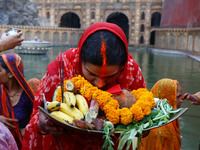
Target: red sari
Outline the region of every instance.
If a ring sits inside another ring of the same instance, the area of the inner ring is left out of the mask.
[[[23,63],[20,57],[16,54],[13,53],[9,54],[10,53],[1,55],[6,65],[24,91],[25,91],[29,98],[33,101],[34,97],[34,93],[26,81],[23,74]],[[12,118],[14,119],[15,117],[12,105],[11,104],[10,98],[9,98],[6,87],[3,85],[1,85],[0,90],[0,115],[2,115],[8,118]],[[20,124],[14,123],[12,124],[17,127],[19,127],[11,131],[17,143],[19,148],[21,147],[22,143],[22,137],[20,132],[19,125]]]
[[[24,137],[23,142],[23,149],[54,149],[101,149],[104,141],[101,136],[82,135],[78,134],[68,135],[56,136],[49,134],[45,136],[37,134],[37,124],[39,117],[38,111],[38,107],[41,102],[43,92],[46,96],[47,101],[52,101],[52,96],[53,98],[54,91],[59,84],[60,86],[59,61],[59,56],[57,59],[53,62],[48,65],[46,73],[42,79],[35,96],[34,107],[34,116],[29,123],[26,128]],[[61,58],[64,62],[64,80],[69,79],[74,77],[80,74],[83,76],[81,68],[80,51],[83,44],[87,37],[93,33],[99,30],[108,30],[112,32],[118,36],[124,43],[128,52],[128,47],[126,37],[123,31],[117,25],[109,23],[95,23],[88,28],[83,34],[80,40],[77,48],[72,48],[60,55]],[[145,82],[140,68],[136,62],[133,59],[131,55],[128,55],[128,60],[123,71],[117,81],[121,86],[121,88],[131,90],[145,87]]]
[[[147,137],[144,138],[143,137],[141,142],[144,144],[140,144],[139,150],[180,150],[181,144],[181,140],[179,126],[179,121],[177,118],[176,120],[162,127],[158,128],[152,129]],[[163,79],[161,80],[160,80],[155,84],[151,90],[154,96],[154,97],[161,98],[167,98],[169,104],[173,106],[173,109],[177,109],[177,81],[175,80],[167,79]]]

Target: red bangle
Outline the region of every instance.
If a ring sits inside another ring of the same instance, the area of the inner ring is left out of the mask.
[[[37,131],[38,134],[43,135],[47,135],[49,133],[45,132],[44,132],[39,129]]]

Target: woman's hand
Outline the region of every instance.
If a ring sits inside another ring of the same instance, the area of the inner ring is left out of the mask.
[[[17,46],[19,46],[23,43],[21,43],[24,39],[23,40],[22,35],[23,33],[21,32],[17,32],[19,33],[9,36],[7,36],[6,33],[3,33],[0,39],[0,51],[3,51],[15,48]]]
[[[18,122],[18,120],[16,119],[4,117],[3,115],[0,115],[0,122],[1,122],[10,129],[15,129],[18,128],[11,123],[15,122]]]
[[[200,105],[200,101],[199,101],[198,97],[195,96],[188,93],[185,93],[181,98],[181,99],[185,99],[191,101],[192,104],[196,105]]]
[[[40,110],[39,111],[39,120],[37,124],[38,128],[42,131],[46,133],[57,135],[67,134],[71,134],[74,132],[70,131],[66,131],[66,128],[64,131],[64,128],[56,126],[52,121],[50,121],[49,117],[43,112]]]

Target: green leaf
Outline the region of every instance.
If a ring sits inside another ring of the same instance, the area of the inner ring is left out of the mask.
[[[130,132],[126,132],[123,134],[122,132],[120,136],[121,136],[121,139],[119,141],[118,150],[122,150],[128,139]]]
[[[154,107],[151,111],[151,115],[150,113],[152,119],[153,118],[159,113],[159,110],[155,108]]]
[[[104,125],[105,125],[103,129],[103,134],[104,132],[103,139],[105,139],[104,143],[102,147],[102,149],[105,149],[108,150],[106,149],[113,150],[112,146],[115,144],[113,143],[111,138],[110,135],[110,130],[111,126],[108,122],[107,124],[104,120]]]
[[[132,130],[131,128],[130,134],[128,138],[128,140],[132,140],[133,138],[134,137],[135,137],[138,131],[137,130],[133,128]]]
[[[126,148],[126,150],[129,150],[132,142],[132,139],[131,139],[129,140],[128,140]]]

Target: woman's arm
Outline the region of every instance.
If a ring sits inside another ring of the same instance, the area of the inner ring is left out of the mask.
[[[182,97],[181,99],[185,99],[191,101],[192,104],[195,105],[200,105],[200,92],[196,92],[198,93],[191,95],[193,94],[187,93],[185,93]]]

